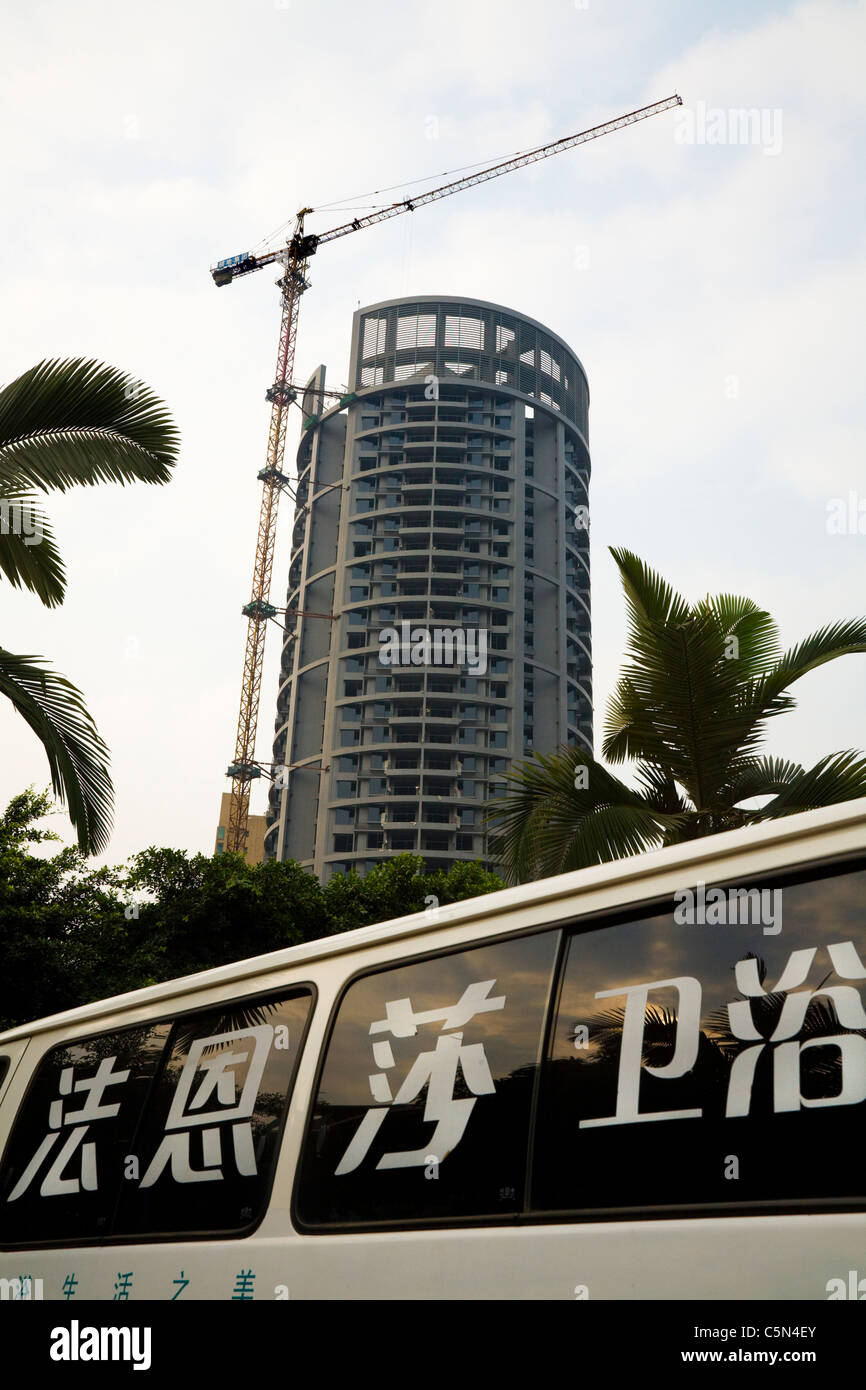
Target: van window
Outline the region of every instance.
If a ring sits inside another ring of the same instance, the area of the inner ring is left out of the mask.
[[[90,1243],[100,1239],[212,1233],[243,1234],[261,1219],[269,1194],[282,1125],[311,1004],[309,989],[233,1002],[176,1019],[95,1036],[52,1049],[41,1062],[14,1126],[0,1174],[0,1244]]]
[[[500,1217],[522,1210],[533,1082],[539,1064],[544,1020],[559,932],[551,931],[414,962],[357,978],[343,995],[329,1043],[305,1146],[296,1203],[298,1224],[309,1228],[468,1217]]]
[[[8,1071],[10,1058],[5,1055],[0,1055],[0,1087],[1,1087]]]
[[[94,1036],[53,1048],[42,1060],[20,1110],[4,1154],[0,1183],[0,1243],[9,1244],[55,1241],[75,1243],[79,1240],[103,1238],[109,1234],[126,1154],[132,1153],[135,1129],[171,1029],[168,1022]]]
[[[533,1209],[538,1212],[663,1214],[664,1210],[861,1203],[864,1197],[861,1131],[866,1100],[866,1013],[863,1006],[866,952],[866,873],[847,871],[806,881],[709,889],[700,883],[683,890],[669,910],[574,934],[568,946],[559,1005],[542,1082],[533,1165]]]

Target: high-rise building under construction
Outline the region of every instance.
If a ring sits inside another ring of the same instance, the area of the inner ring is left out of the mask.
[[[592,750],[591,642],[588,507],[588,385],[583,367],[565,342],[544,326],[512,310],[476,299],[425,296],[380,302],[353,315],[349,400],[324,409],[325,369],[320,368],[306,387],[282,659],[273,757],[279,771],[270,792],[265,857],[297,860],[322,878],[354,868],[362,872],[397,852],[416,851],[434,868],[476,858],[490,864],[484,818],[512,763],[566,743]]]

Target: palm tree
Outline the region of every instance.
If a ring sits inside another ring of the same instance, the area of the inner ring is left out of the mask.
[[[505,795],[493,803],[487,820],[494,828],[492,846],[513,882],[546,876],[866,795],[866,758],[852,750],[829,754],[809,769],[782,759],[757,755],[769,719],[796,707],[788,688],[808,672],[840,656],[866,650],[866,619],[831,623],[782,654],[775,622],[749,599],[720,594],[690,605],[633,553],[611,548],[624,587],[629,623],[627,661],[608,706],[602,751],[610,764],[634,760],[638,788],[629,787],[583,750],[565,747],[514,766]],[[745,803],[770,797],[758,808]]]
[[[79,359],[43,361],[0,390],[0,573],[15,587],[30,589],[50,608],[63,603],[66,576],[51,530],[37,502],[37,493],[109,481],[167,483],[178,452],[179,436],[161,399],[138,381],[105,364]],[[77,688],[59,674],[40,665],[43,657],[13,654],[0,647],[0,689],[40,739],[48,757],[54,791],[66,804],[83,852],[99,853],[108,842],[112,818],[113,790],[108,768],[108,752]]]

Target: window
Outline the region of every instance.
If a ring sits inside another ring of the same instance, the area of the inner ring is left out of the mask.
[[[333,847],[335,853],[341,853],[352,852],[354,848],[354,836],[351,834],[335,834],[333,838]]]
[[[558,932],[546,932],[405,965],[356,979],[343,995],[320,1080],[296,1190],[296,1211],[302,1226],[375,1225],[397,1221],[447,1221],[455,1218],[508,1216],[522,1210],[531,1095]],[[437,1181],[423,1181],[432,1160],[436,1162]]]
[[[545,1067],[533,1164],[536,1211],[624,1212],[690,1208],[823,1206],[863,1202],[862,1153],[854,1135],[866,1102],[866,1021],[862,1006],[866,871],[844,871],[809,881],[713,888],[685,885],[672,905],[574,935],[568,946],[559,1005]],[[724,1155],[739,1159],[738,1181],[728,1180]]]
[[[245,1235],[261,1220],[268,1199],[287,1103],[311,1005],[311,991],[305,988],[267,997],[233,1001],[197,1014],[93,1036],[53,1048],[41,1061],[10,1138],[0,1176],[0,1244],[77,1244],[152,1236]],[[139,1176],[129,1180],[126,1157],[133,1152],[139,1160]]]
[[[416,838],[414,833],[398,832],[392,832],[390,840],[390,848],[395,851],[401,852],[408,851],[413,851],[416,847]]]
[[[10,1058],[7,1056],[0,1056],[0,1088],[2,1088],[3,1082],[8,1071]]]

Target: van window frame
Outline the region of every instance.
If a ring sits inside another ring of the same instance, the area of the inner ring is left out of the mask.
[[[299,1216],[298,1203],[305,1158],[322,1077],[340,1009],[348,992],[358,981],[408,966],[456,955],[518,939],[559,932],[559,940],[555,943],[546,1006],[547,1011],[561,971],[565,934],[561,923],[547,923],[464,941],[450,945],[423,949],[416,953],[404,953],[373,966],[358,966],[343,982],[334,1000],[323,1036],[313,1080],[293,1178],[290,1211],[293,1228],[299,1234],[316,1236],[397,1230],[435,1230],[489,1226],[512,1226],[525,1220],[522,1212],[483,1216],[422,1218],[397,1218],[389,1220],[308,1224]],[[536,1071],[531,1094],[527,1132],[527,1152],[524,1205],[528,1194],[531,1171],[532,1129],[544,1060],[549,1019],[546,1014],[540,1029]],[[451,924],[444,924],[442,929],[448,930]]]
[[[866,1209],[866,1189],[865,1185],[863,1195],[858,1199],[808,1197],[793,1201],[742,1200],[725,1203],[710,1202],[636,1207],[627,1205],[597,1209],[569,1208],[532,1210],[525,1224],[575,1225],[661,1220],[787,1216],[805,1217],[833,1213],[862,1214]],[[814,882],[859,870],[866,873],[866,853],[860,848],[824,857],[814,858],[773,869],[752,871],[736,877],[705,878],[706,888],[742,887],[746,881],[755,886],[781,888],[800,882]],[[565,981],[565,955],[561,964],[556,996],[556,1011],[550,1014],[551,1029],[557,1017]],[[617,909],[605,922],[606,927],[629,922],[634,913]],[[637,904],[641,908],[657,910],[656,904],[673,907],[673,895],[663,896]],[[563,933],[566,953],[571,938],[593,929],[587,917],[587,926]],[[529,1139],[534,1149],[534,1131]]]
[[[573,911],[544,924],[478,937],[457,944],[398,955],[374,966],[360,966],[344,980],[332,1004],[317,1061],[293,1179],[290,1212],[293,1229],[300,1235],[322,1237],[332,1235],[414,1230],[481,1229],[488,1227],[601,1224],[612,1222],[785,1215],[815,1215],[819,1212],[862,1212],[866,1206],[866,1194],[857,1204],[837,1199],[808,1198],[796,1203],[736,1202],[721,1205],[709,1203],[658,1207],[623,1207],[586,1210],[572,1208],[537,1210],[531,1206],[537,1122],[545,1064],[562,997],[569,944],[572,937],[674,909],[674,890],[631,899],[628,903],[575,916]],[[523,1210],[510,1214],[469,1217],[410,1218],[311,1225],[300,1218],[298,1203],[306,1153],[322,1076],[339,1013],[348,990],[361,978],[523,937],[554,931],[560,934],[556,950],[529,1113],[526,1172]],[[747,845],[734,856],[725,856],[715,864],[683,865],[683,883],[704,876],[707,887],[741,887],[745,883],[778,888],[800,881],[814,881],[866,868],[866,855],[861,847],[773,867],[748,869],[745,873],[731,874],[729,859],[751,854]]]
[[[151,1079],[148,1095],[136,1122],[136,1130],[150,1100],[151,1092],[166,1059],[169,1042],[177,1024],[182,1020],[253,1002],[266,1004],[294,990],[307,992],[310,999],[310,1006],[297,1048],[278,1129],[271,1171],[264,1189],[260,1213],[245,1227],[228,1230],[186,1231],[89,1236],[59,1240],[33,1240],[9,1242],[0,1237],[0,1251],[33,1250],[96,1249],[122,1245],[163,1244],[196,1241],[233,1240],[246,1238],[256,1231],[270,1212],[274,1182],[282,1151],[283,1139],[298,1072],[318,999],[318,988],[312,980],[300,980],[202,1004],[180,1011],[123,1023],[54,1040],[43,1051],[32,1067],[25,1091],[10,1122],[4,1153],[34,1089],[37,1075],[45,1060],[56,1048],[83,1045],[95,1038],[132,1029],[153,1027],[169,1023],[169,1032],[160,1062]],[[116,1216],[121,1189],[117,1188],[113,1211]]]

